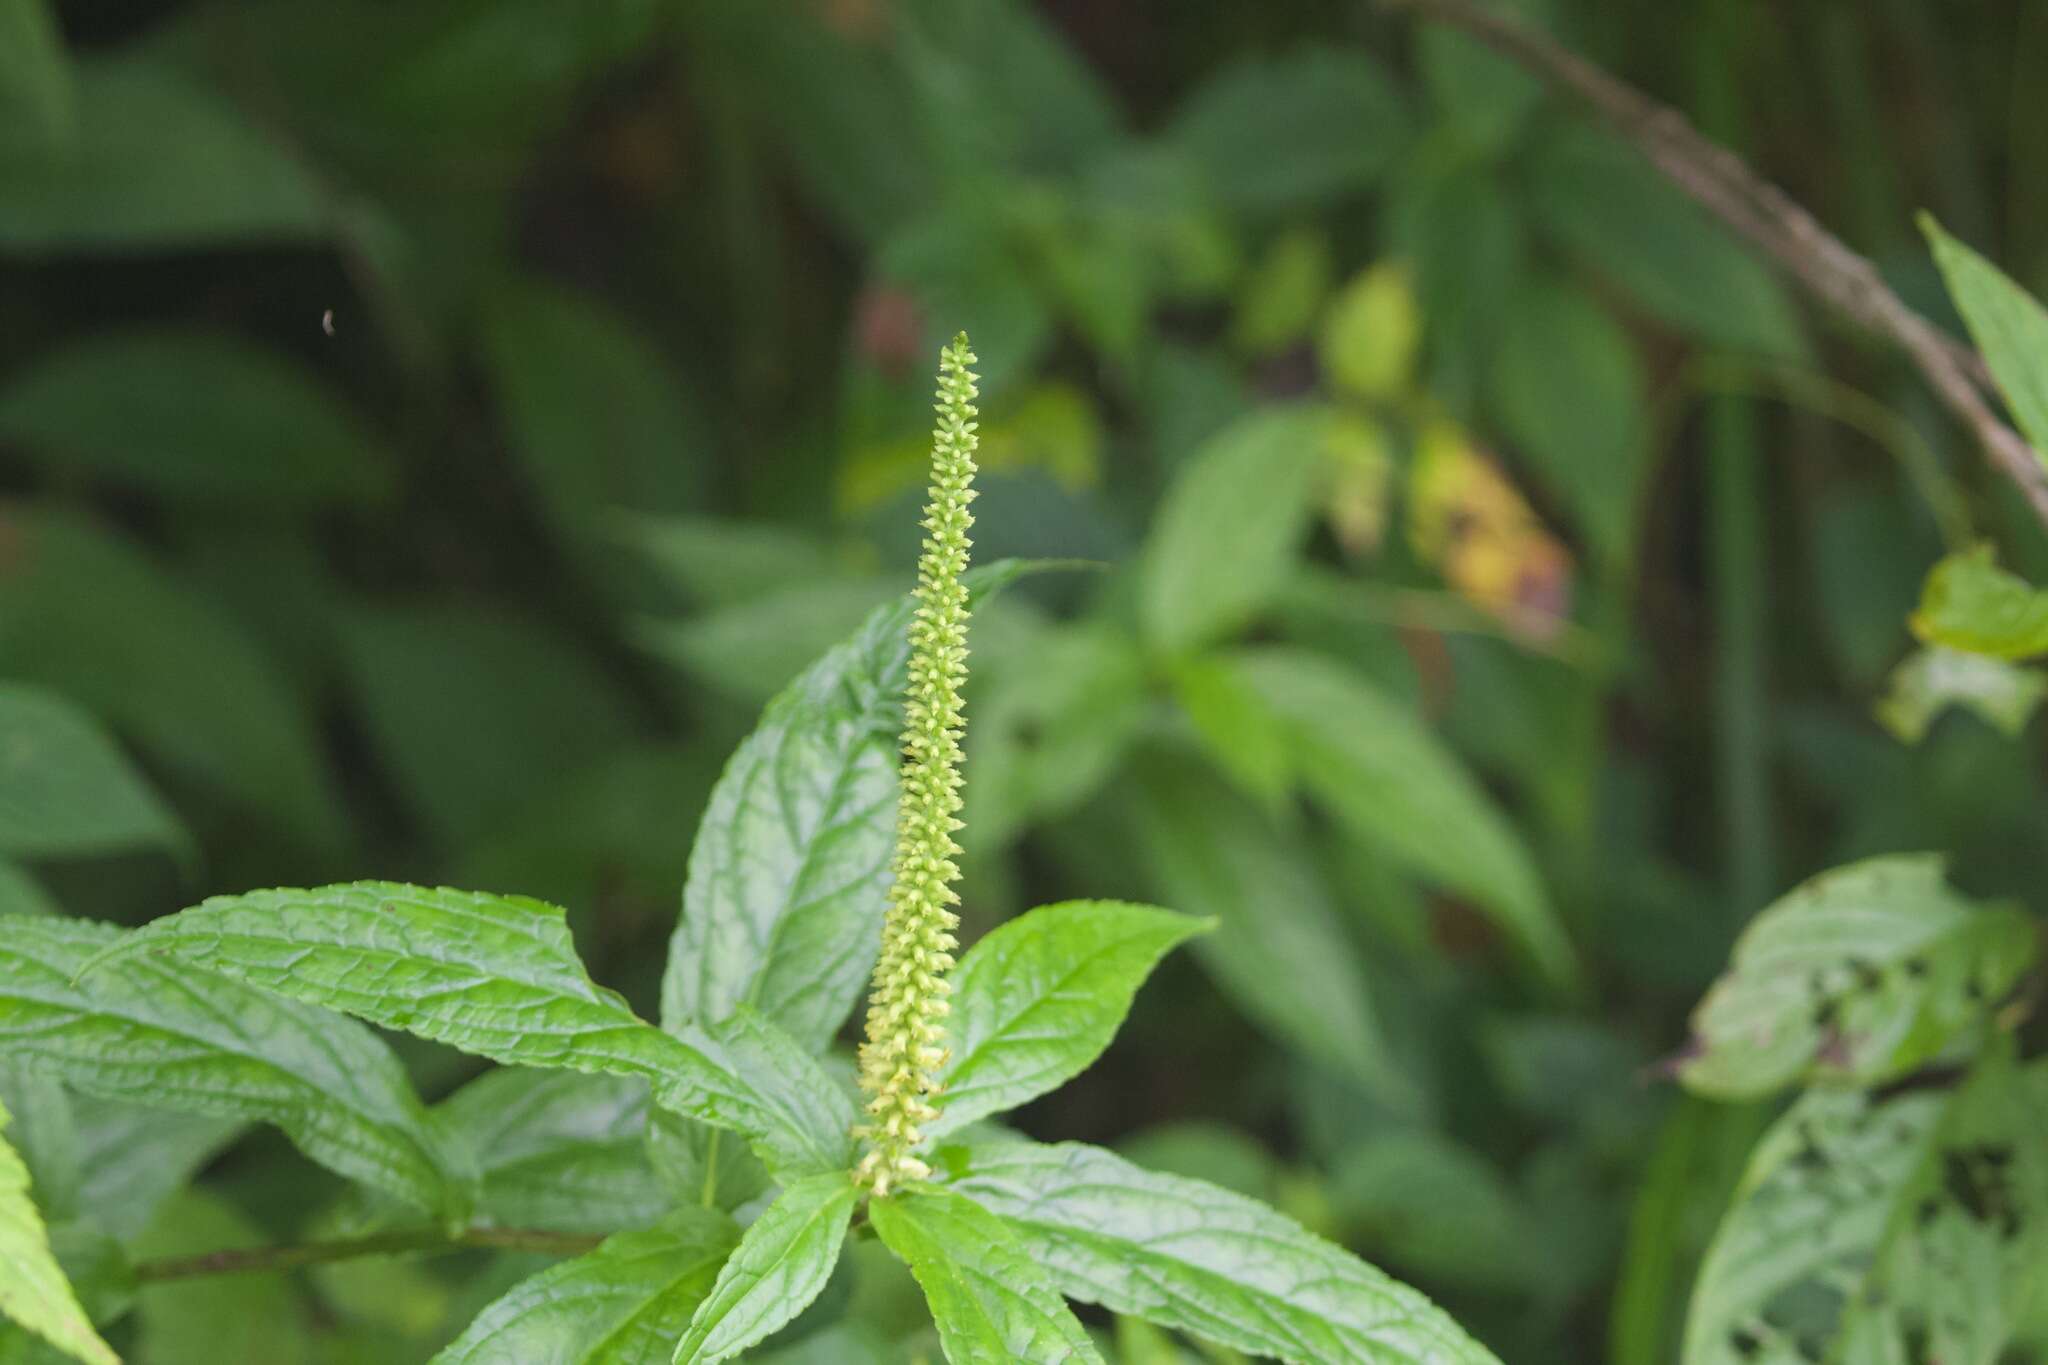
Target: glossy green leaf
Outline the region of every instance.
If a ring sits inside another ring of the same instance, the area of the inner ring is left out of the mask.
[[[1322,203],[1369,186],[1407,144],[1411,119],[1399,89],[1379,62],[1362,50],[1304,47],[1279,56],[1246,58],[1199,86],[1166,130],[1167,143],[1196,164],[1210,189],[1222,203],[1248,213],[1277,213]]]
[[[258,829],[283,833],[305,848],[331,849],[342,841],[339,811],[312,720],[271,658],[215,604],[183,589],[170,569],[94,522],[64,514],[8,509],[0,517],[10,547],[9,572],[0,576],[0,673],[57,689],[106,721],[167,773],[182,776],[217,795]]]
[[[29,124],[0,124],[0,178],[10,189],[0,207],[0,253],[39,254],[73,251],[150,251],[233,242],[309,240],[325,234],[329,214],[322,191],[306,167],[250,124],[238,110],[182,73],[139,56],[83,60],[75,65],[77,124],[73,137],[47,141]]]
[[[275,1124],[308,1156],[337,1172],[437,1214],[451,1213],[466,1203],[468,1171],[437,1133],[388,1047],[360,1026],[178,962],[159,961],[132,950],[136,935],[79,919],[16,918],[0,928],[0,1057],[55,1075],[75,1089],[107,1100]]]
[[[1658,172],[1629,144],[1588,124],[1564,124],[1535,143],[1525,164],[1531,209],[1537,225],[1565,249],[1624,288],[1646,312],[1708,344],[1780,359],[1798,359],[1808,351],[1796,309],[1766,265]]]
[[[11,1116],[0,1107],[0,1315],[20,1323],[87,1365],[119,1365],[116,1355],[96,1333],[51,1250],[44,1222],[31,1196],[27,1168],[4,1135]]]
[[[1102,1365],[1102,1357],[1046,1275],[1024,1252],[1004,1223],[967,1197],[948,1189],[913,1187],[872,1203],[869,1214],[881,1240],[910,1266],[930,1307],[947,1360],[954,1365]]]
[[[1243,626],[1274,596],[1293,568],[1311,520],[1326,412],[1318,407],[1264,409],[1232,424],[1188,458],[1163,500],[1146,551],[1139,604],[1147,635],[1164,651],[1183,652]]]
[[[1962,652],[1936,645],[1917,650],[1894,669],[1875,711],[1880,722],[1903,742],[1917,745],[1940,714],[1953,707],[1968,710],[2010,737],[2017,738],[2048,692],[2048,674],[2001,659]]]
[[[225,334],[200,330],[149,329],[97,336],[49,352],[0,385],[0,434],[45,470],[108,485],[197,502],[292,507],[382,502],[392,490],[392,459],[356,414],[309,370],[272,349]]]
[[[433,1357],[435,1365],[667,1365],[673,1344],[712,1287],[735,1243],[736,1231],[728,1217],[710,1210],[682,1209],[652,1228],[618,1233],[590,1253],[556,1265],[524,1281],[482,1311],[459,1338]]]
[[[2048,652],[2048,595],[1998,567],[1994,548],[1988,543],[1944,557],[1928,574],[1919,605],[1909,622],[1922,641],[1967,653],[2015,661]]]
[[[1639,498],[1647,470],[1649,423],[1647,387],[1642,365],[1627,334],[1590,295],[1562,279],[1538,276],[1501,302],[1500,348],[1494,359],[1489,390],[1493,408],[1515,454],[1525,457],[1597,551],[1612,560],[1625,556],[1632,542]]]
[[[1683,1365],[1730,1365],[1797,1360],[1990,1362],[1999,1361],[2030,1301],[2048,1237],[2048,1162],[2036,1141],[2046,1114],[2004,1056],[1993,1054],[1954,1090],[1917,1090],[1882,1099],[1861,1093],[1813,1092],[1801,1099],[1762,1138],[1703,1264],[1686,1325]]]
[[[445,1131],[475,1154],[478,1167],[477,1214],[503,1226],[600,1233],[645,1226],[657,1220],[673,1201],[649,1160],[645,1139],[650,1110],[649,1086],[638,1078],[506,1067],[487,1072],[438,1104],[433,1112]]]
[[[0,0],[0,120],[22,120],[49,142],[60,145],[76,131],[76,93],[61,34],[50,0]]]
[[[695,1314],[672,1355],[675,1365],[708,1365],[730,1358],[758,1343],[801,1313],[824,1287],[839,1259],[851,1216],[862,1192],[846,1171],[811,1176],[787,1187],[747,1230]]]
[[[1294,765],[1304,784],[1347,829],[1419,875],[1468,896],[1522,947],[1548,980],[1567,985],[1577,980],[1577,961],[1530,856],[1511,825],[1464,766],[1409,709],[1389,699],[1365,679],[1326,657],[1276,645],[1238,655],[1245,677],[1282,718],[1289,731]]]
[[[940,1074],[943,1113],[925,1131],[936,1136],[1050,1092],[1093,1064],[1114,1037],[1138,989],[1160,959],[1180,943],[1210,927],[1202,920],[1150,907],[1103,901],[1079,901],[1038,908],[991,931],[962,957],[955,972],[947,1026],[950,1055]]]
[[[58,695],[39,687],[0,683],[0,852],[32,858],[100,854],[154,844],[183,851],[186,841],[173,816],[93,719]]]
[[[1370,1365],[1498,1365],[1495,1356],[1470,1338],[1427,1299],[1262,1204],[1199,1181],[1147,1172],[1106,1151],[1080,1144],[1002,1143],[940,1149],[938,1162],[949,1185],[1003,1220],[1061,1293],[1255,1354],[1299,1365],[1341,1360]]]
[[[1925,1062],[1992,1009],[2035,959],[2034,921],[2013,905],[1978,905],[1945,885],[1942,860],[1935,855],[1897,855],[1849,864],[1808,881],[1759,914],[1737,942],[1728,970],[1704,998],[1693,1016],[1693,1036],[1677,1068],[1683,1082],[1698,1093],[1721,1098],[1758,1097],[1797,1081],[1871,1085],[1899,1076]]]
[[[906,685],[910,604],[906,597],[876,610],[850,640],[834,648],[767,705],[757,729],[737,748],[712,793],[691,853],[680,921],[670,943],[661,1014],[666,1028],[728,1018],[742,1002],[814,1050],[821,1049],[858,1000],[878,948],[893,841],[902,689]],[[1005,561],[969,574],[970,590],[982,597],[1029,569],[1022,561]]]
[[[1931,215],[1922,215],[1920,220],[1951,293],[2022,431],[2043,461],[2048,461],[2048,309],[1982,256],[1944,231]]]
[[[1189,913],[1215,919],[1218,928],[1194,942],[1194,950],[1213,981],[1248,1017],[1284,1043],[1349,1077],[1396,1109],[1413,1109],[1418,1101],[1413,1083],[1393,1062],[1374,1013],[1372,987],[1303,842],[1205,771],[1190,764],[1161,764],[1144,767],[1132,803],[1136,850],[1165,898]]]

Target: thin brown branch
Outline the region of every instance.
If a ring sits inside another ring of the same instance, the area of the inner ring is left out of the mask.
[[[1678,188],[1764,253],[1813,296],[1901,348],[1944,403],[1974,436],[1993,465],[2019,487],[2044,525],[2048,525],[2048,470],[2027,443],[1997,416],[1984,396],[1993,386],[1983,359],[1913,310],[1890,289],[1872,263],[1846,246],[1805,210],[1731,152],[1700,133],[1679,113],[1556,44],[1548,36],[1469,0],[1377,0],[1384,9],[1402,10],[1461,29],[1592,108]]]
[[[205,1276],[278,1272],[307,1266],[380,1255],[438,1254],[467,1249],[490,1249],[576,1255],[593,1249],[602,1239],[597,1236],[529,1229],[470,1228],[450,1236],[438,1230],[413,1230],[295,1245],[227,1249],[195,1255],[140,1262],[133,1268],[136,1279],[143,1283]]]

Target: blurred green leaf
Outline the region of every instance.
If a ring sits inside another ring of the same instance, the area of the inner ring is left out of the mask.
[[[1309,332],[1331,289],[1334,268],[1328,236],[1316,229],[1296,228],[1278,235],[1238,282],[1235,296],[1231,338],[1237,348],[1255,357],[1270,356],[1295,344]]]
[[[1004,1224],[970,1199],[948,1190],[917,1186],[870,1204],[870,1217],[881,1240],[908,1264],[926,1296],[947,1360],[954,1365],[1103,1365],[1100,1353],[1042,1269],[1023,1253]]]
[[[948,336],[963,330],[974,338],[983,393],[996,394],[1035,369],[1042,351],[1053,339],[1053,319],[1044,290],[1037,288],[1023,261],[1002,208],[979,195],[950,198],[933,212],[910,220],[881,247],[875,262],[884,282],[907,293],[921,322],[920,355],[935,354]]]
[[[536,776],[569,774],[607,757],[633,741],[636,724],[624,691],[572,641],[535,618],[509,609],[440,599],[414,605],[359,609],[344,618],[343,659],[378,759],[421,822],[444,840],[458,844],[484,836],[534,798]]]
[[[1345,285],[1333,301],[1320,335],[1318,352],[1324,371],[1339,390],[1357,397],[1384,401],[1402,396],[1411,382],[1413,365],[1423,323],[1407,267],[1385,263],[1362,272]]]
[[[1529,280],[1503,303],[1500,345],[1491,374],[1491,397],[1499,422],[1518,452],[1529,459],[1551,494],[1562,502],[1593,547],[1611,562],[1620,562],[1630,551],[1645,474],[1649,423],[1646,384],[1641,364],[1629,337],[1588,294],[1556,278],[1539,277]]]
[[[1063,1294],[1288,1363],[1354,1360],[1403,1365],[1493,1365],[1495,1358],[1424,1297],[1262,1204],[1198,1181],[1147,1172],[1104,1150],[1077,1143],[1053,1145],[1016,1142],[941,1148],[937,1157],[949,1185],[1003,1219]]]
[[[54,915],[61,912],[57,903],[29,872],[10,860],[0,858],[0,915]]]
[[[1817,876],[1764,910],[1738,941],[1728,971],[1701,1002],[1693,1018],[1693,1040],[1678,1060],[1678,1077],[1695,1092],[1718,1098],[1759,1098],[1797,1080],[1826,1084],[1876,1085],[1904,1074],[1932,1058],[1985,1015],[2033,963],[2037,926],[2025,913],[2010,905],[1979,905],[1948,888],[1939,856],[1903,855],[1867,860]]]
[[[2048,463],[2048,310],[2000,270],[1947,232],[1928,214],[1920,220],[1953,297],[2025,436],[2043,461]]]
[[[0,1056],[60,1077],[68,1086],[108,1100],[276,1124],[310,1157],[338,1172],[440,1216],[458,1213],[467,1198],[464,1164],[446,1149],[393,1054],[368,1030],[320,1010],[283,1001],[232,980],[197,975],[183,964],[139,956],[81,975],[89,962],[124,939],[111,927],[76,919],[11,919],[0,941]]]
[[[1818,1091],[1806,1095],[1764,1135],[1703,1265],[1685,1333],[1684,1365],[1740,1365],[1762,1359],[1791,1361],[1795,1347],[1843,1360],[1902,1360],[1993,1361],[2001,1357],[2038,1275],[2048,1171],[2035,1141],[2044,1114],[2003,1057],[1992,1057],[1954,1090],[1919,1091],[1888,1097]],[[1776,1343],[1775,1355],[1759,1356],[1766,1343]]]
[[[1573,950],[1520,836],[1450,751],[1409,711],[1342,666],[1306,651],[1276,646],[1247,651],[1241,657],[1245,676],[1284,720],[1290,737],[1292,760],[1305,785],[1347,829],[1421,875],[1476,899],[1554,985],[1571,985],[1579,976]]]
[[[1624,288],[1649,314],[1712,345],[1787,360],[1801,359],[1809,350],[1794,306],[1768,268],[1620,139],[1582,123],[1570,121],[1546,132],[1519,167],[1529,188],[1530,205],[1537,224],[1565,249]]]
[[[1439,399],[1468,421],[1474,418],[1496,340],[1528,268],[1530,249],[1519,200],[1490,166],[1448,155],[1440,144],[1430,144],[1389,188],[1388,231],[1397,253],[1414,263],[1417,298],[1426,324],[1431,386]]]
[[[1532,1218],[1499,1172],[1474,1153],[1442,1135],[1419,1131],[1388,1131],[1364,1137],[1341,1152],[1330,1173],[1329,1198],[1348,1239],[1368,1255],[1413,1273],[1464,1284],[1512,1289],[1530,1280],[1524,1250],[1532,1233]]]
[[[56,144],[75,134],[77,114],[75,89],[61,33],[48,0],[0,0],[0,121],[24,120],[38,127],[46,140]]]
[[[2048,675],[1998,659],[1932,646],[1915,652],[1898,665],[1875,709],[1879,721],[1903,742],[1917,745],[1940,714],[1953,706],[1969,710],[2010,737],[2017,739],[2048,692]]]
[[[802,1312],[823,1289],[839,1259],[849,1223],[863,1190],[843,1172],[814,1175],[789,1186],[748,1228],[696,1311],[672,1356],[677,1365],[711,1365],[753,1347]]]
[[[68,1097],[73,1123],[73,1153],[81,1174],[74,1205],[65,1212],[102,1228],[124,1242],[142,1235],[167,1200],[243,1133],[246,1122],[198,1112],[176,1111],[101,1098],[87,1092]],[[374,1068],[356,1080],[357,1086],[369,1086],[375,1079]],[[354,1039],[344,1036],[341,1052],[347,1054]]]
[[[142,57],[81,60],[74,66],[78,123],[75,137],[52,143],[35,134],[27,120],[0,125],[0,178],[9,188],[0,208],[0,253],[36,255],[75,251],[140,252],[235,243],[312,240],[327,234],[329,213],[324,190],[309,169],[245,120],[237,109],[186,75]]]
[[[1443,120],[1467,143],[1491,156],[1505,153],[1545,95],[1542,81],[1513,59],[1449,24],[1426,23],[1416,26],[1416,64]],[[1482,9],[1501,12],[1506,18],[1542,30],[1552,7],[1546,0],[1482,0]]]
[[[1130,795],[1137,851],[1161,897],[1185,912],[1217,921],[1218,930],[1197,940],[1193,949],[1217,985],[1248,1017],[1279,1039],[1341,1073],[1396,1111],[1413,1110],[1419,1104],[1414,1084],[1392,1060],[1373,1011],[1374,990],[1303,845],[1201,768],[1174,762],[1140,769],[1140,784]]]
[[[1219,652],[1192,658],[1174,669],[1174,696],[1202,744],[1205,756],[1246,794],[1268,809],[1278,811],[1293,788],[1295,775],[1290,736],[1281,718],[1246,677],[1241,657],[1233,652]]]
[[[618,1233],[592,1252],[561,1263],[521,1283],[481,1312],[457,1340],[433,1357],[433,1365],[503,1365],[510,1362],[547,1362],[551,1365],[661,1365],[711,1288],[736,1239],[731,1220],[712,1210],[680,1210],[654,1228]]]
[[[493,391],[506,423],[510,446],[555,531],[574,543],[598,532],[616,508],[643,513],[677,513],[698,503],[713,445],[684,374],[653,344],[594,299],[535,280],[514,278],[490,294],[485,303],[481,337]]]
[[[1914,633],[1926,643],[1998,659],[2017,660],[2048,652],[2048,594],[1997,567],[1994,548],[1988,543],[1947,556],[1928,573],[1918,608],[1909,619]]]
[[[102,717],[165,770],[204,783],[255,824],[317,850],[331,850],[343,840],[342,819],[309,716],[265,654],[210,603],[183,590],[174,576],[130,544],[84,519],[25,508],[0,508],[0,528],[12,550],[0,569],[0,670],[63,692]]]
[[[944,1094],[940,1117],[923,1127],[933,1137],[1018,1106],[1061,1085],[1093,1064],[1114,1038],[1140,986],[1166,952],[1210,927],[1199,919],[1150,907],[1110,901],[1073,901],[1036,909],[993,930],[964,954],[953,974],[948,1027],[949,1055],[937,1074]]]
[[[28,1169],[3,1134],[11,1116],[0,1107],[0,1314],[24,1325],[87,1365],[118,1365],[118,1358],[96,1333],[51,1250],[44,1222],[30,1196]]]
[[[690,516],[652,516],[623,512],[613,526],[614,539],[638,553],[682,597],[713,605],[738,605],[780,590],[810,586],[849,569],[825,542],[802,530],[773,522]]]
[[[876,608],[901,594],[901,580],[867,576],[840,577],[828,575],[780,588],[680,621],[644,621],[635,627],[636,642],[686,671],[694,678],[737,699],[756,705],[774,694],[822,652],[854,630]]]
[[[136,1297],[137,1343],[133,1357],[150,1365],[209,1365],[222,1360],[262,1360],[268,1365],[306,1365],[314,1359],[310,1316],[299,1290],[287,1273],[211,1276],[194,1282],[142,1285]],[[220,1197],[200,1190],[187,1190],[171,1201],[133,1250],[137,1259],[188,1256],[234,1247],[260,1246],[266,1241],[266,1232]]]
[[[1158,647],[1170,653],[1184,652],[1244,625],[1276,594],[1295,564],[1313,512],[1312,497],[1321,468],[1323,429],[1329,414],[1319,406],[1263,409],[1230,425],[1189,458],[1162,502],[1145,552],[1141,602],[1147,634]]]
[[[1202,169],[1210,188],[1224,204],[1247,214],[1267,214],[1320,205],[1369,186],[1394,160],[1409,138],[1411,120],[1402,93],[1377,59],[1362,50],[1304,46],[1279,56],[1247,58],[1207,79],[1177,112],[1164,137]]]
[[[374,503],[387,499],[392,489],[393,461],[356,415],[302,366],[240,339],[212,332],[158,329],[95,337],[55,351],[13,376],[0,391],[0,438],[16,442],[47,468],[175,498],[286,507]]]
[[[174,817],[93,719],[58,695],[34,686],[0,683],[0,852],[26,857],[79,856],[153,845],[184,853],[189,845]]]
[[[1118,1143],[1119,1154],[1137,1165],[1155,1172],[1201,1180],[1252,1198],[1268,1199],[1280,1173],[1274,1157],[1254,1139],[1239,1130],[1220,1123],[1185,1121],[1148,1127]]]
[[[649,1161],[644,1138],[649,1116],[649,1086],[636,1078],[516,1068],[490,1070],[436,1105],[433,1112],[446,1131],[476,1154],[479,1170],[478,1213],[503,1226],[597,1233],[647,1226],[658,1220],[672,1202]]]

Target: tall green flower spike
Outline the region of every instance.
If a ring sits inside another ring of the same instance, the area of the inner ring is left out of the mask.
[[[957,865],[961,777],[962,685],[966,677],[968,598],[962,579],[969,557],[977,410],[973,355],[962,332],[941,353],[932,475],[911,640],[894,874],[880,955],[872,980],[859,1073],[869,1118],[855,1130],[866,1146],[855,1177],[879,1197],[896,1184],[930,1175],[930,1168],[915,1156],[923,1125],[937,1117],[935,1074],[946,1058],[947,971],[953,966]]]

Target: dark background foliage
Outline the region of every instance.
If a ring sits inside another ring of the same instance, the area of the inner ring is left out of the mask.
[[[2039,581],[2041,535],[1898,359],[1813,312],[1604,133],[1468,40],[1346,3],[1031,5],[1022,0],[308,0],[57,3],[63,53],[30,42],[37,0],[0,4],[0,671],[64,693],[110,728],[190,836],[105,857],[39,858],[7,894],[132,924],[218,891],[374,876],[525,892],[565,903],[597,977],[649,1005],[702,801],[730,749],[780,684],[908,580],[937,343],[964,326],[983,360],[986,475],[979,553],[1080,557],[1111,568],[1032,580],[977,624],[966,899],[970,934],[1030,904],[1117,894],[1225,917],[1224,933],[1165,968],[1100,1066],[1020,1119],[1035,1136],[1086,1138],[1254,1191],[1430,1291],[1513,1361],[1667,1361],[1688,1274],[1760,1115],[1681,1099],[1654,1076],[1746,916],[1807,873],[1869,852],[1937,848],[1975,892],[2024,893],[2048,872],[2038,754],[1973,714],[1946,714],[1909,745],[1874,718],[1921,576],[1948,543],[1990,533]],[[1951,321],[1911,215],[1924,206],[2038,292],[2048,283],[2048,12],[2029,4],[1518,1],[1516,12],[1693,115],[1875,260],[1916,307]],[[149,1291],[144,1360],[422,1360],[505,1271],[459,1260],[243,1286],[262,1350],[230,1356]],[[158,1235],[179,1248],[290,1234],[334,1195],[280,1140],[252,1139],[227,1154]],[[1370,771],[1387,698],[1476,776],[1505,825],[1451,809],[1358,813],[1417,774]],[[1583,977],[1533,970],[1461,867],[1497,838],[1533,862]],[[1306,728],[1359,770],[1320,769],[1242,671],[1244,647],[1339,669]],[[1239,419],[1306,402],[1315,463]],[[407,1046],[429,1095],[467,1075],[459,1057]]]

